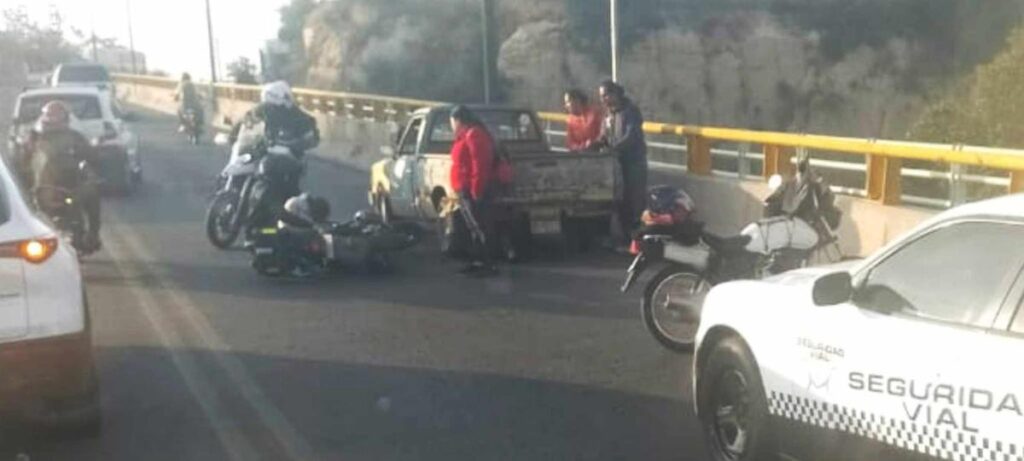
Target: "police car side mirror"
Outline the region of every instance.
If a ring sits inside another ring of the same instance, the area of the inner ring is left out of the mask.
[[[818,278],[814,283],[812,291],[812,297],[815,305],[820,306],[830,306],[840,304],[851,300],[854,290],[851,275],[847,272],[836,272]]]

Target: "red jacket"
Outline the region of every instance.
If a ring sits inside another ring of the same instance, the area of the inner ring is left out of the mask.
[[[492,138],[486,130],[479,127],[470,127],[462,129],[458,132],[452,146],[451,155],[452,162],[450,174],[450,184],[454,191],[473,199],[480,199],[493,179],[494,145]]]
[[[582,151],[587,149],[589,143],[600,138],[604,116],[603,112],[597,104],[591,104],[584,108],[580,115],[569,115],[567,122],[566,147],[571,151]]]

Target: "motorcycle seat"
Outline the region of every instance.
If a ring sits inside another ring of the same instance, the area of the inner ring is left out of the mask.
[[[705,233],[701,236],[705,243],[715,251],[721,253],[730,253],[744,250],[751,240],[751,236],[740,235],[725,237],[717,236],[710,233]]]

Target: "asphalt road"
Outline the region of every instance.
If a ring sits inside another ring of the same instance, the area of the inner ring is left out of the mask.
[[[405,253],[394,275],[341,274],[328,280],[299,282],[262,279],[252,272],[245,251],[216,251],[205,239],[202,222],[213,179],[227,158],[223,148],[187,145],[169,117],[144,111],[136,128],[144,142],[145,185],[135,196],[105,200],[104,250],[83,262],[93,314],[105,426],[99,439],[70,440],[19,427],[4,429],[0,461],[25,453],[31,460],[324,459],[355,460],[697,460],[706,458],[696,419],[692,413],[689,380],[690,357],[665,351],[649,337],[638,317],[638,298],[617,292],[627,260],[618,255],[590,254],[502,267],[500,277],[483,281],[453,276],[458,264],[441,260],[432,244]],[[307,189],[330,199],[337,219],[365,206],[367,174],[316,158],[310,164]]]

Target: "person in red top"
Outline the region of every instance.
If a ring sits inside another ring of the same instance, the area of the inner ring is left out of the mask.
[[[569,115],[567,122],[566,146],[570,151],[577,152],[592,150],[596,141],[601,137],[604,113],[599,104],[592,104],[584,92],[577,89],[570,89],[565,92],[564,97],[565,108]]]
[[[455,136],[451,151],[450,185],[462,203],[460,209],[467,221],[475,221],[479,226],[482,236],[473,236],[472,262],[459,272],[469,275],[478,276],[488,276],[497,274],[491,262],[488,242],[493,240],[492,209],[495,151],[494,141],[484,124],[477,115],[464,106],[456,106],[451,111],[450,120]]]

